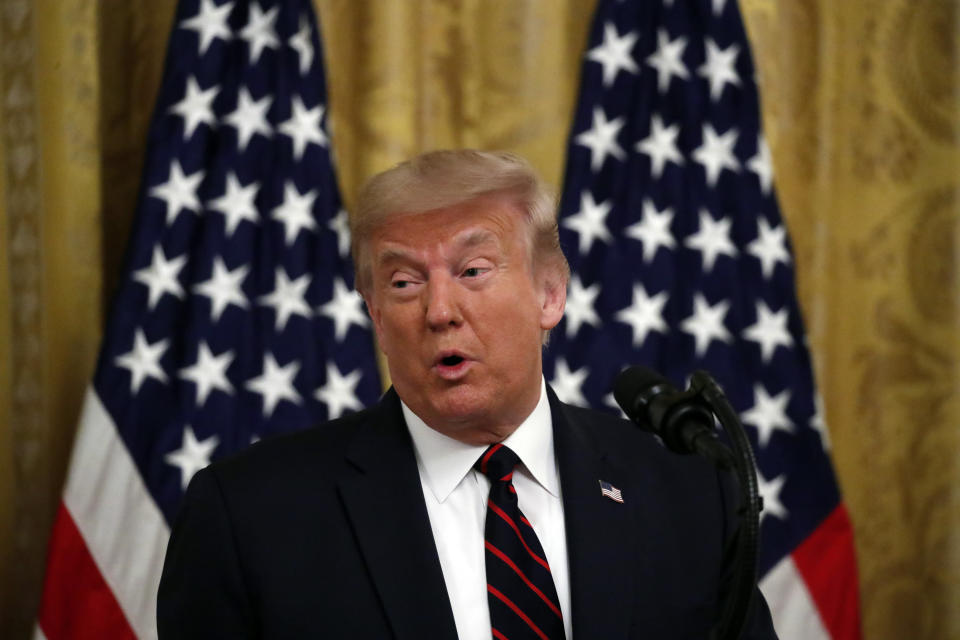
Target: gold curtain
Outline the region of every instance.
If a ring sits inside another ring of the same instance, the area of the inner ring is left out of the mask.
[[[955,0],[741,0],[761,81],[766,132],[773,151],[781,202],[795,245],[800,292],[830,429],[833,457],[856,531],[865,635],[869,640],[960,639],[960,179],[960,10]],[[138,185],[145,136],[162,68],[175,3],[116,0],[0,0],[0,637],[26,638],[39,596],[48,531],[61,489],[82,394],[91,376],[110,294],[115,286]],[[338,169],[347,205],[363,177],[423,149],[452,146],[507,148],[528,156],[550,182],[559,185],[579,68],[594,1],[563,0],[315,0],[323,26]]]

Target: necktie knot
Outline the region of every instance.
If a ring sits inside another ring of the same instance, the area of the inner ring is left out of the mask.
[[[514,469],[520,461],[516,453],[501,443],[490,446],[473,466],[486,476],[492,483],[501,482],[510,482],[512,473]]]

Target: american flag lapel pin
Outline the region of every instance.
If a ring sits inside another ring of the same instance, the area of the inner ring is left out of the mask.
[[[609,483],[601,479],[599,482],[601,489],[601,494],[606,497],[618,503],[623,504],[624,502],[621,491]]]

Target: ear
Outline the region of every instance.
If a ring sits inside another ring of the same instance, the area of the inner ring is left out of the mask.
[[[540,284],[541,289],[540,293],[541,317],[540,325],[543,330],[547,331],[555,327],[562,319],[565,307],[567,287],[567,278],[563,272],[556,268],[544,268]]]

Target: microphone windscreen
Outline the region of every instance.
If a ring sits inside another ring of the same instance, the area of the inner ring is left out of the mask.
[[[618,374],[614,382],[614,398],[627,415],[634,419],[635,409],[635,403],[638,395],[656,385],[670,385],[669,381],[657,372],[645,366],[635,365],[625,369]]]

